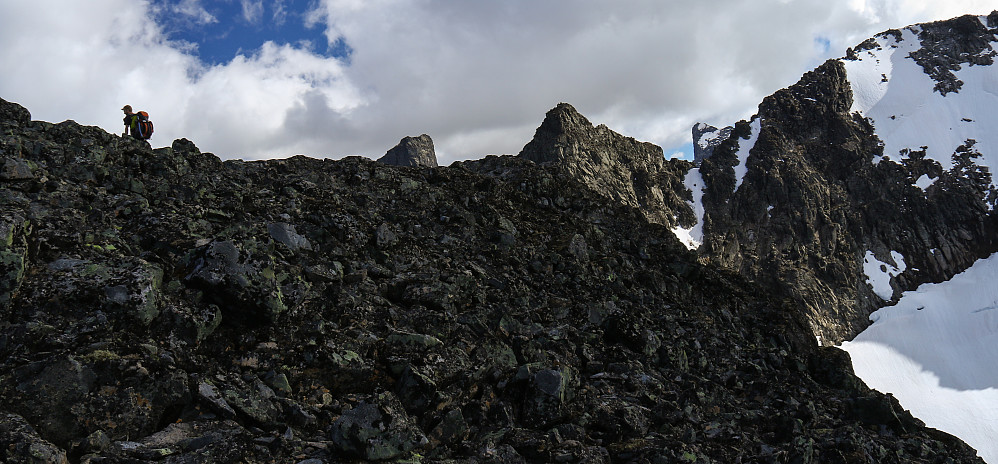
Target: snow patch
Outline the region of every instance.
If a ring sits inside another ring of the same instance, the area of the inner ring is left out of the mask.
[[[761,117],[756,117],[750,124],[751,131],[748,140],[738,140],[739,147],[737,154],[739,164],[734,167],[736,182],[735,191],[737,191],[743,180],[747,172],[747,161],[751,150],[758,139],[761,128]]]
[[[897,267],[884,262],[879,261],[875,256],[873,252],[868,250],[864,258],[863,270],[867,277],[866,282],[871,285],[875,294],[885,301],[889,301],[893,295],[893,289],[890,284],[891,278],[905,271],[906,267],[902,254],[891,250],[892,259],[897,263]]]
[[[686,175],[684,179],[684,183],[687,189],[691,190],[693,197],[693,201],[688,203],[695,213],[696,219],[696,223],[690,228],[683,228],[678,226],[672,229],[673,232],[688,249],[695,250],[703,243],[703,231],[702,227],[704,214],[705,210],[702,201],[705,185],[701,174],[699,168],[692,168]]]
[[[721,130],[715,130],[717,131],[708,132],[701,135],[697,142],[698,145],[702,148],[706,148],[715,140],[721,136]]]
[[[935,182],[936,178],[931,178],[926,174],[924,174],[916,180],[915,185],[924,191]]]
[[[981,457],[988,462],[998,464],[998,398],[998,336],[998,274],[998,254],[994,254],[944,283],[920,285],[915,291],[905,292],[896,305],[879,309],[871,315],[872,325],[850,342],[843,343],[841,348],[850,353],[856,374],[873,389],[894,394],[902,406],[929,426],[956,435],[978,450]]]

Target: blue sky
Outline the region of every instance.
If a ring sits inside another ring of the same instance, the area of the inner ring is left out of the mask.
[[[752,116],[764,97],[797,81],[803,73],[883,30],[967,14],[986,14],[998,6],[995,0],[851,0],[843,3],[824,0],[544,0],[463,1],[455,0],[39,0],[0,2],[0,98],[24,105],[36,119],[57,122],[69,119],[120,134],[120,109],[125,103],[149,112],[158,127],[152,144],[163,147],[183,137],[224,159],[278,158],[301,154],[316,157],[368,156],[377,159],[406,136],[431,135],[441,164],[493,154],[515,154],[529,141],[547,111],[561,102],[570,103],[595,124],[603,124],[624,135],[662,146],[667,156],[690,152],[691,127],[698,121],[721,127]]]
[[[348,59],[350,51],[343,39],[330,43],[325,33],[325,24],[309,18],[309,12],[315,9],[316,2],[312,0],[256,1],[220,0],[209,2],[193,2],[189,0],[156,0],[152,2],[155,13],[154,17],[168,39],[186,42],[195,46],[192,52],[206,63],[214,65],[227,63],[238,55],[253,54],[267,41],[306,49],[319,56]]]

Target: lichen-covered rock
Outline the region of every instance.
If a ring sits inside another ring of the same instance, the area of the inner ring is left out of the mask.
[[[16,462],[30,464],[68,464],[69,460],[65,451],[40,437],[34,428],[22,417],[15,414],[5,413],[0,413],[0,448],[4,451],[0,456],[5,462],[12,463]]]
[[[411,421],[397,398],[389,392],[363,399],[341,414],[340,418],[331,426],[330,439],[342,451],[367,460],[388,460],[407,456],[409,452],[426,443],[427,439]]]
[[[273,257],[260,252],[254,253],[252,244],[243,245],[249,250],[243,250],[231,241],[215,241],[195,250],[189,259],[188,269],[184,281],[188,286],[203,291],[205,300],[217,305],[229,319],[245,323],[273,322],[279,314],[287,309],[282,291],[277,279],[277,272]]]
[[[31,116],[27,109],[15,103],[0,99],[0,128],[5,130],[23,127],[25,125],[30,122]]]

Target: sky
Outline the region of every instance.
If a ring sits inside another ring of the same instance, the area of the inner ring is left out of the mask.
[[[59,122],[69,119],[120,134],[123,104],[147,111],[156,125],[152,146],[166,146],[181,137],[224,159],[282,158],[301,153],[311,157],[381,156],[406,136],[431,135],[441,164],[493,154],[516,154],[530,139],[547,111],[561,102],[569,102],[594,123],[663,147],[666,156],[692,156],[691,126],[700,121],[720,127],[751,116],[764,97],[797,81],[805,72],[883,30],[968,14],[986,14],[998,7],[998,0],[717,0],[709,2],[661,0],[510,0],[494,2],[427,0],[35,0],[0,0],[0,98],[26,106],[36,120]]]

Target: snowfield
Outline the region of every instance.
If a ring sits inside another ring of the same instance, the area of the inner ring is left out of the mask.
[[[897,41],[894,36],[887,34],[876,37],[878,48],[856,52],[859,60],[843,60],[854,97],[852,112],[858,112],[871,120],[878,135],[884,143],[884,157],[875,158],[873,162],[904,159],[908,151],[918,151],[925,147],[926,157],[936,161],[947,171],[953,168],[952,156],[956,149],[971,139],[976,143],[972,147],[983,155],[976,163],[993,169],[998,166],[998,115],[998,73],[995,66],[976,66],[964,64],[954,74],[963,84],[959,91],[942,94],[933,89],[936,84],[908,54],[922,47],[916,34],[920,28],[910,27],[901,30],[901,40]]]
[[[947,282],[921,285],[917,290],[904,293],[897,305],[880,309],[871,315],[872,325],[850,342],[843,343],[841,347],[851,355],[856,374],[872,388],[895,396],[903,406],[929,426],[956,435],[976,449],[987,462],[998,464],[998,368],[998,289],[998,254],[994,254]]]

